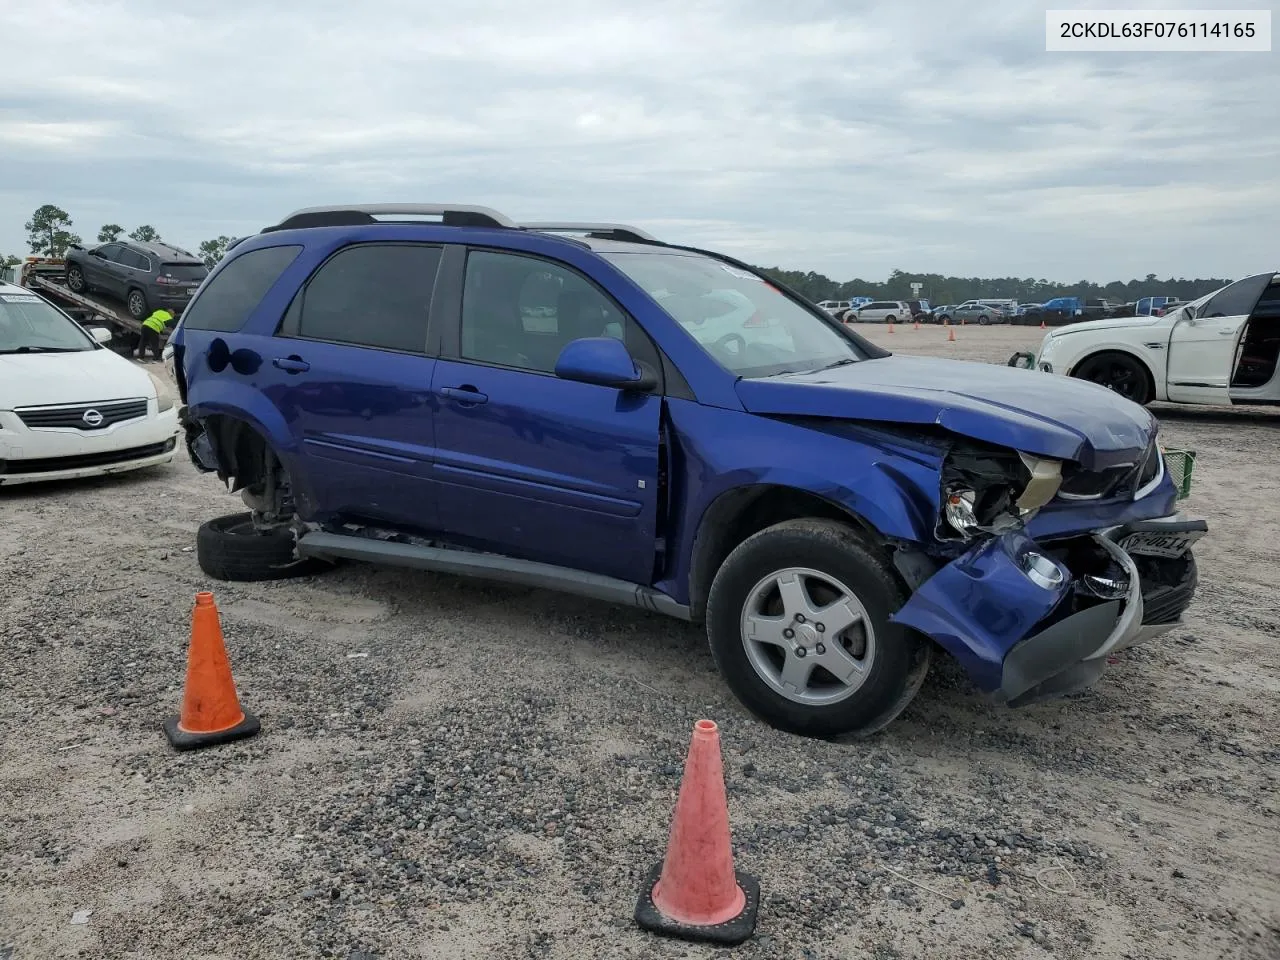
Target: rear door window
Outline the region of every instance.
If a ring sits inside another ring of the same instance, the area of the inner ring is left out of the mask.
[[[421,354],[426,352],[428,314],[442,253],[442,247],[411,243],[380,244],[369,243],[346,247],[327,260],[310,279],[289,308],[280,332],[286,336]]]
[[[234,332],[240,330],[259,303],[285,270],[296,258],[303,248],[298,245],[261,248],[243,253],[224,265],[186,310],[182,323],[184,329],[223,332]]]
[[[151,262],[148,257],[136,251],[125,248],[121,250],[117,260],[125,266],[138,270],[149,271],[151,267]]]

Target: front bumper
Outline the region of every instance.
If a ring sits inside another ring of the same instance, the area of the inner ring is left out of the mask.
[[[1176,545],[1207,532],[1205,521],[1173,517],[1136,522],[1068,540],[1040,543],[1018,531],[985,541],[931,576],[892,619],[931,637],[956,657],[977,685],[1002,702],[1015,706],[1077,691],[1099,680],[1110,655],[1174,629],[1194,595],[1198,575],[1189,545],[1174,556],[1157,557],[1122,549],[1125,539],[1138,534],[1158,544],[1157,535]],[[1080,568],[1083,556],[1090,564],[1109,563],[1109,569],[1124,572],[1113,577],[1114,600],[1091,591]]]
[[[13,413],[0,410],[0,486],[70,479],[129,471],[167,463],[173,459],[179,431],[176,409],[157,412],[157,402],[151,399],[145,416],[119,423],[101,430],[84,430],[69,428],[29,428]]]

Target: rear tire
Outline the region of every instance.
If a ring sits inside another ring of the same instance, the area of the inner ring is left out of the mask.
[[[299,559],[296,554],[294,533],[286,527],[275,527],[265,531],[255,529],[250,512],[244,512],[210,520],[200,526],[197,535],[197,561],[202,571],[215,579],[226,581],[247,582],[276,580],[306,575],[324,570],[325,564],[310,558]]]
[[[897,318],[893,315],[890,315],[885,318],[884,322],[890,324],[895,323]]]
[[[707,632],[713,656],[730,689],[748,710],[773,727],[804,736],[827,738],[873,732],[890,724],[912,700],[929,666],[920,636],[888,619],[906,597],[887,560],[851,526],[826,520],[805,519],[782,522],[753,535],[732,551],[715,576],[707,603]],[[799,595],[810,614],[797,620],[793,601]],[[767,635],[783,638],[791,631],[790,649],[763,639]],[[789,675],[788,666],[809,672]],[[822,617],[832,624],[818,632]],[[826,668],[845,673],[844,681]],[[843,619],[851,625],[837,628]]]

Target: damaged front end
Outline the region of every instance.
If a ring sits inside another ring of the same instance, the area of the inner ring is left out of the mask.
[[[1174,628],[1194,595],[1198,575],[1190,547],[1208,530],[1205,521],[1152,515],[1168,511],[1173,501],[1154,437],[1150,447],[1131,463],[1111,464],[1087,472],[1081,466],[968,443],[954,444],[942,465],[932,574],[918,578],[914,594],[892,619],[932,638],[959,661],[976,684],[1002,702],[1016,706],[1085,689],[1098,681],[1110,655]],[[1089,490],[1088,503],[1077,492]]]

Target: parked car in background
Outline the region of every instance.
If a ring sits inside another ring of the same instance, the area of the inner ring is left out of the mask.
[[[910,306],[905,301],[872,301],[861,306],[850,313],[849,320],[859,322],[894,323],[909,320],[912,314]]]
[[[1044,337],[1037,361],[1040,370],[1093,381],[1134,402],[1144,404],[1157,400],[1193,404],[1280,405],[1280,379],[1277,375],[1277,359],[1280,354],[1280,274],[1269,272],[1245,278],[1162,315],[1103,319],[1061,327]]]
[[[915,299],[904,301],[911,310],[911,318],[918,321],[927,322],[931,319],[933,310],[928,301],[923,299]]]
[[[85,249],[75,245],[66,253],[66,285],[74,294],[100,293],[123,303],[134,320],[144,320],[155,309],[164,308],[179,316],[209,272],[201,260],[187,251],[163,243],[120,240]]]
[[[1170,310],[1175,309],[1183,303],[1179,298],[1170,296],[1144,297],[1135,302],[1134,316],[1160,316]]]
[[[47,300],[25,287],[0,282],[0,486],[127,472],[172,461],[179,431],[172,389],[159,378],[101,345],[111,337],[110,331],[96,327],[86,330]]]
[[[950,321],[955,309],[956,305],[952,304],[948,304],[935,307],[932,312],[931,320],[936,323],[942,324]]]
[[[1035,303],[1018,304],[1011,322],[1015,324],[1027,325],[1038,324],[1041,318],[1042,305]]]
[[[1113,316],[1119,306],[1104,299],[1084,299],[1076,297],[1058,297],[1045,302],[1041,307],[1040,318],[1049,326],[1059,326],[1078,322],[1102,319]]]
[[[976,323],[982,325],[986,325],[1005,322],[1006,318],[1002,308],[974,301],[969,301],[955,307],[950,313],[951,323]]]
[[[302,210],[236,247],[204,284],[171,339],[189,452],[198,468],[231,483],[247,509],[200,525],[195,556],[206,576],[227,580],[282,579],[346,558],[549,588],[635,606],[705,626],[714,661],[741,703],[775,727],[821,737],[883,729],[921,689],[935,651],[951,654],[993,700],[1017,706],[1093,686],[1118,651],[1176,628],[1195,591],[1193,544],[1208,526],[1176,515],[1177,488],[1164,470],[1155,417],[1093,385],[985,364],[890,354],[747,264],[717,253],[670,245],[627,225],[521,224],[485,208],[382,204]],[[749,300],[758,319],[714,341],[691,335],[700,311],[738,303]],[[531,308],[550,309],[555,324],[523,322]]]
[[[825,311],[832,316],[838,318],[851,307],[851,301],[825,300],[818,303],[817,306]]]

